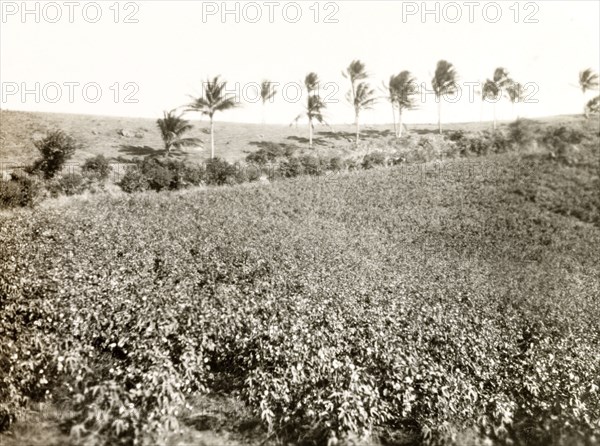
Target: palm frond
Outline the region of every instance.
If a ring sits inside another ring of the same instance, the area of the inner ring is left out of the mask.
[[[589,90],[593,90],[598,88],[599,84],[599,78],[598,74],[594,72],[591,68],[587,68],[579,73],[579,84],[582,91],[584,93]]]
[[[366,71],[366,67],[364,63],[359,60],[353,60],[347,68],[343,73],[344,77],[349,78],[352,84],[353,84],[357,81],[363,80],[367,78],[368,74]]]
[[[437,97],[448,94],[452,94],[456,92],[456,86],[457,74],[455,69],[452,64],[444,60],[440,60],[437,64],[435,72],[432,81],[432,87]]]
[[[306,88],[309,93],[311,93],[317,90],[319,86],[319,79],[317,74],[313,72],[311,72],[306,75],[304,83]]]
[[[203,87],[203,95],[197,98],[192,97],[192,102],[188,104],[187,111],[192,111],[199,112],[212,118],[216,112],[229,110],[238,106],[239,104],[233,96],[225,94],[225,91],[227,82],[220,80],[219,76],[215,76],[215,77],[204,82]]]
[[[261,84],[261,97],[263,104],[270,100],[271,99],[276,95],[277,91],[272,82],[267,80],[263,80]]]

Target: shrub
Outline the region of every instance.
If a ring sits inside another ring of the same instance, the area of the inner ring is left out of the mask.
[[[376,166],[384,166],[386,163],[386,157],[385,153],[381,152],[374,152],[368,154],[364,156],[361,165],[363,169],[370,169]]]
[[[247,164],[245,167],[247,174],[247,178],[249,182],[254,182],[259,181],[262,175],[262,171],[261,167],[257,165]]]
[[[67,135],[62,130],[57,130],[49,133],[42,139],[34,142],[35,146],[41,154],[41,158],[36,160],[32,168],[33,171],[37,170],[41,171],[46,179],[52,178],[61,170],[64,165],[80,147],[73,138]]]
[[[321,159],[313,155],[304,155],[299,158],[299,160],[303,168],[304,173],[309,175],[318,176],[323,173],[323,164]]]
[[[508,134],[507,139],[519,148],[523,148],[532,144],[536,139],[537,134],[539,131],[539,126],[533,121],[526,119],[518,119],[508,125]]]
[[[192,185],[197,186],[203,183],[205,176],[205,170],[203,166],[198,164],[187,164],[183,170],[183,178],[184,182]]]
[[[346,162],[340,157],[332,157],[329,161],[328,165],[328,169],[334,172],[338,172],[343,171],[346,167]]]
[[[296,157],[290,157],[283,161],[280,165],[278,170],[281,176],[285,178],[291,178],[299,176],[304,173],[304,168],[302,162]]]
[[[146,157],[139,165],[140,172],[146,177],[150,189],[156,191],[176,189],[179,181],[179,166],[175,165],[172,161],[166,160],[159,160],[158,158]]]
[[[82,171],[86,174],[93,178],[96,178],[100,180],[105,180],[110,175],[111,167],[108,159],[103,156],[105,155],[97,155],[96,157],[90,158],[85,161],[82,167]]]
[[[359,164],[357,160],[353,159],[349,159],[345,162],[348,170],[351,171],[357,170],[359,168]]]
[[[125,192],[130,193],[145,191],[149,189],[149,184],[148,180],[143,173],[142,173],[137,165],[129,166],[125,174],[119,183],[119,185]]]
[[[9,208],[31,206],[35,206],[42,195],[43,187],[42,183],[39,178],[34,175],[30,175],[24,172],[16,171],[12,173],[9,181],[0,180],[0,208]]]
[[[250,154],[246,157],[246,161],[250,163],[256,163],[254,164],[264,165],[270,162],[274,162],[277,158],[285,156],[285,152],[281,145],[271,142],[266,142],[260,149]]]
[[[235,180],[236,173],[237,174],[235,166],[220,158],[214,158],[207,161],[205,166],[206,172],[206,183],[209,185],[223,185]]]
[[[70,173],[60,177],[56,182],[57,186],[57,191],[66,195],[70,196],[82,193],[86,189],[87,183],[85,179],[82,175],[75,173]]]

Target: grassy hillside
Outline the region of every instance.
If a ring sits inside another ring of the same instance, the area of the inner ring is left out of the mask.
[[[51,407],[67,407],[69,416],[60,422],[52,415],[36,426],[57,442],[86,440],[113,443],[119,438],[203,444],[349,442],[396,444],[441,443],[478,444],[484,436],[497,444],[512,440],[527,444],[593,444],[600,434],[600,304],[598,134],[594,134],[576,163],[564,164],[543,153],[507,154],[454,162],[442,175],[434,165],[405,166],[275,182],[170,193],[109,196],[103,194],[47,203],[41,210],[17,210],[0,216],[0,292],[3,315],[0,354],[14,363],[1,362],[0,411],[25,419],[0,439],[13,445],[38,433],[21,409],[26,401],[47,400]],[[184,433],[172,434],[178,423]]]

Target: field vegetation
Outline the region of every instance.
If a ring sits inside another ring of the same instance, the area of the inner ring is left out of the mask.
[[[599,132],[595,122],[579,120],[569,124],[519,122],[493,133],[446,130],[445,136],[413,135],[402,137],[379,135],[380,150],[354,158],[303,153],[276,144],[264,147],[252,156],[278,166],[270,182],[229,181],[221,176],[232,164],[215,158],[194,173],[186,162],[140,159],[139,181],[163,192],[95,194],[44,203],[37,209],[14,209],[0,214],[0,428],[9,430],[0,439],[14,445],[24,440],[17,433],[46,428],[55,444],[182,444],[193,439],[200,444],[286,444],[597,444],[600,433],[600,279],[597,249],[600,244]],[[181,189],[172,185],[191,179],[222,186]],[[63,415],[33,424],[32,414],[59,409]],[[97,158],[87,169],[100,176],[106,163]]]

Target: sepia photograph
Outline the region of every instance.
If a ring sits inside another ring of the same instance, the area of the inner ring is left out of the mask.
[[[0,0],[0,446],[600,446],[600,0],[500,0],[496,1],[308,0],[289,1],[115,0],[79,1]]]

